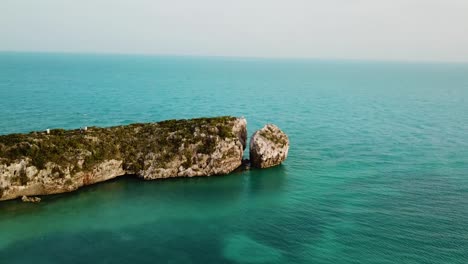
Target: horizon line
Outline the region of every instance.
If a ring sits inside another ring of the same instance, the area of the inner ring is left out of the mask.
[[[290,56],[254,56],[232,55],[219,55],[197,54],[157,53],[135,52],[117,52],[95,51],[66,51],[52,50],[54,51],[46,50],[0,50],[0,53],[25,53],[48,54],[57,54],[80,55],[104,55],[136,56],[159,57],[184,57],[207,58],[232,59],[242,59],[247,60],[251,59],[276,60],[293,60],[316,61],[355,62],[396,63],[409,64],[457,64],[468,65],[468,61],[446,60],[414,60],[390,59],[350,58],[316,57],[310,57],[306,56],[302,57]]]

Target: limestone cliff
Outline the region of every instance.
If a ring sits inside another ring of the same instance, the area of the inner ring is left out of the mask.
[[[261,129],[255,132],[252,137],[250,143],[250,162],[253,167],[261,168],[265,168],[275,166],[281,164],[287,157],[289,149],[289,140],[286,134],[282,131],[275,125],[271,124],[267,124]]]
[[[38,132],[0,136],[0,200],[6,200],[24,196],[43,195],[73,191],[82,186],[108,180],[126,174],[133,174],[146,179],[177,177],[208,176],[229,173],[241,165],[243,152],[246,146],[247,131],[245,118],[217,117],[186,120],[172,120],[156,123],[136,124],[105,128],[90,127],[86,131],[76,130],[51,130],[50,134]]]

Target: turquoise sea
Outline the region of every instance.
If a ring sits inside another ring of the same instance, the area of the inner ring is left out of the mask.
[[[468,263],[468,64],[417,63],[161,56],[13,53],[0,53],[0,134],[57,128],[77,128],[83,126],[103,126],[217,115],[246,116],[250,135],[266,123],[275,123],[289,135],[291,143],[289,159],[282,165],[271,169],[246,171],[225,176],[151,181],[123,178],[85,188],[73,193],[45,197],[40,204],[25,204],[18,201],[0,202],[0,263],[334,263]]]

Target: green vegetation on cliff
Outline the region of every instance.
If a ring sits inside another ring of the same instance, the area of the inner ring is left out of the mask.
[[[232,133],[232,122],[237,118],[224,116],[226,117],[201,118],[186,120],[170,120],[157,123],[134,124],[126,126],[119,126],[106,128],[90,127],[86,131],[54,129],[48,134],[44,132],[32,132],[28,134],[15,134],[0,136],[0,164],[9,164],[24,159],[30,159],[32,164],[39,169],[45,168],[48,162],[56,164],[59,168],[55,167],[52,172],[60,177],[63,173],[59,167],[72,167],[74,171],[89,171],[102,161],[111,159],[122,160],[124,170],[136,172],[145,168],[145,155],[152,153],[162,165],[172,160],[179,152],[180,147],[189,145],[196,146],[196,153],[210,154],[215,150],[217,139],[222,138],[233,138],[237,136]],[[186,152],[187,165],[190,165],[194,154]],[[28,179],[18,174],[19,181],[23,182]]]

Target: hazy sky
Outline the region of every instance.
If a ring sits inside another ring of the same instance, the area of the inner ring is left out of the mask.
[[[468,61],[468,0],[242,0],[45,0],[0,0],[0,50],[5,50],[136,53],[272,57],[293,57],[406,60]]]

